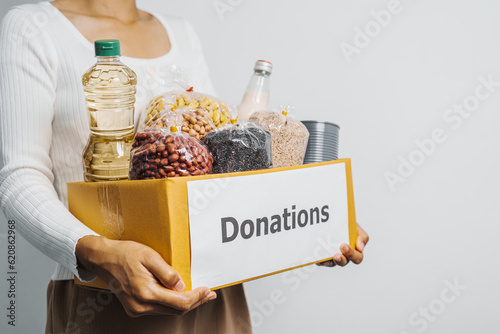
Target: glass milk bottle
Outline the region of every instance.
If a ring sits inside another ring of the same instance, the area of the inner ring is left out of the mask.
[[[241,103],[238,107],[238,121],[247,121],[252,113],[256,111],[268,110],[270,90],[270,76],[272,72],[272,63],[264,60],[258,60],[255,65],[253,74],[250,80]]]
[[[130,151],[134,136],[134,108],[137,78],[134,72],[120,61],[120,42],[116,40],[100,40],[94,42],[97,61],[83,76],[82,81],[89,115],[90,127],[91,132],[85,149],[83,153],[84,181],[97,181],[124,180],[128,179],[130,156]]]

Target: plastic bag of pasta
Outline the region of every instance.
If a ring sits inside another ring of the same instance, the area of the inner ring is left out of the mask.
[[[161,112],[167,109],[190,108],[188,109],[203,111],[210,117],[215,127],[219,127],[228,124],[230,121],[229,110],[232,106],[221,100],[211,96],[195,92],[191,88],[185,91],[172,92],[166,93],[158,97],[151,100],[145,112],[143,112],[140,118],[138,126],[139,130],[143,129],[149,122],[154,121],[158,118]]]

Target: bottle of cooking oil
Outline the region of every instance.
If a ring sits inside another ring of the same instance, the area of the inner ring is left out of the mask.
[[[134,72],[120,61],[120,42],[116,40],[99,40],[94,43],[97,62],[83,75],[82,80],[90,121],[90,135],[83,154],[84,181],[97,181],[124,180],[128,179],[130,156],[130,151],[134,136],[134,108],[137,78]]]

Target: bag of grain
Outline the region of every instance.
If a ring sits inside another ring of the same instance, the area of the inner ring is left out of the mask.
[[[281,113],[269,111],[253,112],[249,120],[261,124],[263,128],[269,131],[272,137],[272,163],[274,168],[295,166],[303,163],[309,137],[309,133],[306,127],[301,122],[294,119],[287,115],[286,110]]]

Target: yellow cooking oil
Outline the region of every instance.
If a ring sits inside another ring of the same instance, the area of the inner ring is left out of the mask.
[[[91,132],[83,154],[84,179],[89,182],[119,180],[128,180],[131,147],[134,137],[134,108],[137,78],[134,72],[120,61],[120,42],[116,40],[100,40],[94,42],[97,61],[82,77],[82,82],[87,105]]]

